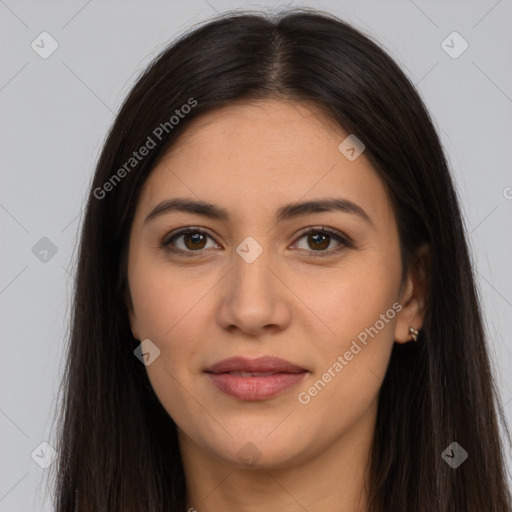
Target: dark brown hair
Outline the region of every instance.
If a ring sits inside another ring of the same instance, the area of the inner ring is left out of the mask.
[[[404,269],[421,243],[430,247],[427,314],[418,342],[404,345],[395,344],[379,397],[378,416],[370,463],[369,510],[375,512],[510,512],[511,506],[499,436],[498,398],[490,369],[479,304],[458,201],[443,151],[432,121],[418,93],[394,61],[369,37],[329,14],[302,9],[274,14],[228,13],[197,27],[166,48],[142,74],[125,100],[105,142],[92,183],[81,236],[58,437],[59,457],[55,476],[56,512],[184,512],[186,505],[186,486],[174,423],[156,397],[143,366],[133,353],[139,342],[132,337],[125,304],[127,242],[140,190],[152,169],[194,118],[233,102],[272,98],[313,103],[347,132],[356,134],[366,145],[365,155],[388,188],[397,218]],[[159,127],[192,99],[197,102],[179,122],[153,138],[155,145],[129,172],[116,173]],[[469,458],[455,470],[440,457],[444,449],[455,440],[469,453]]]

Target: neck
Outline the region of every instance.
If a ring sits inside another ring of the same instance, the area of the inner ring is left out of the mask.
[[[187,484],[188,498],[187,510],[202,512],[224,511],[249,512],[324,512],[331,509],[340,512],[365,512],[367,501],[366,486],[369,455],[375,426],[376,402],[352,429],[335,440],[328,439],[320,440],[309,454],[299,454],[285,464],[275,465],[268,463],[264,466],[242,467],[225,460],[216,454],[206,453],[178,428],[180,445]]]

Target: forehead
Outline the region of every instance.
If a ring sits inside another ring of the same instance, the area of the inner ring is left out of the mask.
[[[320,143],[327,144],[335,143],[339,138],[344,136],[343,130],[339,127],[316,106],[309,102],[298,103],[273,100],[260,100],[247,103],[236,103],[205,113],[191,123],[168,153],[169,157],[187,148],[194,147],[197,157],[201,158],[214,155],[219,158],[232,157],[245,151],[256,152],[262,156],[272,154],[276,159],[283,155],[288,161],[294,153],[296,160],[302,154],[306,154]],[[208,156],[204,149],[208,146]]]
[[[209,112],[192,121],[180,137],[151,173],[144,187],[140,202],[145,209],[158,202],[174,197],[186,196],[222,205],[240,217],[250,218],[256,212],[275,211],[281,204],[312,198],[342,196],[359,204],[376,215],[389,215],[389,201],[383,183],[363,154],[351,162],[339,149],[339,145],[350,135],[314,105],[270,100],[256,102],[231,105]]]

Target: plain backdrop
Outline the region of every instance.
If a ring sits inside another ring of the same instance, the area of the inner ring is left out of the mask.
[[[454,175],[463,210],[490,339],[490,350],[507,419],[512,418],[512,353],[510,348],[512,325],[512,245],[511,241],[512,195],[511,149],[512,121],[512,0],[444,1],[365,1],[333,0],[279,3],[271,2],[256,3],[222,0],[156,1],[36,1],[0,0],[1,59],[0,64],[1,153],[0,226],[2,236],[0,286],[2,356],[0,360],[0,512],[51,511],[51,501],[42,502],[47,471],[36,461],[51,460],[51,449],[42,442],[52,443],[53,419],[62,369],[64,340],[67,332],[76,240],[87,190],[102,143],[120,105],[138,75],[166,44],[191,26],[226,10],[308,6],[326,10],[357,26],[392,55],[415,85],[433,116]]]

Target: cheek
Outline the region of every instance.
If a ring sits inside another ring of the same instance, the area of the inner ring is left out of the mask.
[[[384,377],[393,343],[397,311],[401,306],[387,289],[382,289],[380,294],[375,292],[370,295],[351,293],[350,288],[344,288],[331,298],[332,302],[326,303],[324,311],[329,313],[329,326],[334,333],[327,340],[324,336],[317,344],[316,353],[321,357],[317,366],[318,376],[329,383],[329,388],[337,388],[349,400],[360,397],[369,390],[378,391],[375,386],[367,386],[368,381],[377,385]]]
[[[184,273],[165,265],[141,258],[138,262],[134,257],[133,266],[129,271],[129,278],[133,307],[140,340],[149,339],[160,349],[160,356],[146,368],[154,388],[158,395],[164,393],[176,397],[180,392],[178,382],[185,384],[193,373],[197,372],[197,361],[205,342],[205,327],[211,323],[211,297],[206,293],[214,286],[215,280],[208,286],[208,280],[191,272]]]
[[[378,322],[377,330],[382,331],[382,336],[389,338],[392,334],[396,313],[392,306],[397,299],[400,286],[400,273],[399,262],[392,266],[380,265],[368,258],[368,262],[361,261],[336,272],[311,286],[311,282],[302,281],[303,291],[297,292],[306,297],[311,309],[318,313],[318,318],[329,328],[330,334],[322,339],[322,344],[329,340],[328,345],[337,350],[344,347],[346,343],[350,345],[350,341]],[[383,321],[380,315],[384,315]]]
[[[144,258],[138,259],[134,257],[129,268],[129,281],[135,319],[141,336],[163,342],[172,337],[176,331],[181,329],[200,315],[201,308],[200,303],[204,290],[205,285],[190,275],[190,279],[184,279],[179,272],[167,265]]]
[[[320,359],[315,367],[315,371],[304,385],[298,390],[297,405],[302,412],[306,422],[301,426],[304,436],[315,435],[320,443],[329,443],[342,432],[348,432],[359,422],[376,403],[389,361],[393,343],[393,337],[395,310],[388,304],[366,301],[364,308],[348,304],[346,308],[340,312],[334,328],[336,334],[330,344],[323,343],[315,348],[315,352],[320,355]],[[321,432],[317,431],[318,424],[322,425]],[[384,314],[385,321],[381,319],[380,314]]]
[[[306,393],[301,403],[307,402],[328,424],[344,417],[343,422],[351,423],[366,410],[377,396],[386,371],[394,341],[394,329],[397,314],[401,307],[397,300],[400,283],[400,271],[399,260],[394,265],[385,265],[383,260],[378,264],[370,259],[365,263],[361,257],[360,264],[348,267],[346,272],[340,272],[335,280],[325,280],[327,294],[316,294],[315,309],[321,312],[321,318],[331,329],[329,337],[317,338],[315,352],[319,357],[315,374],[301,390]]]
[[[135,316],[141,340],[149,339],[160,349],[160,355],[145,369],[152,387],[163,406],[176,423],[189,429],[194,425],[187,425],[187,418],[194,418],[200,416],[201,412],[195,401],[191,400],[184,389],[190,389],[191,362],[195,359],[198,348],[197,341],[205,337],[201,327],[205,321],[202,317],[204,308],[201,298],[205,292],[200,289],[201,284],[193,279],[189,282],[177,278],[177,272],[152,264],[134,266],[129,275],[130,288]]]

